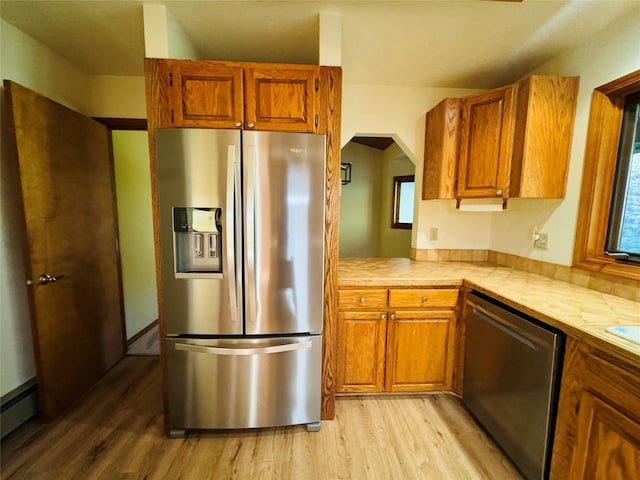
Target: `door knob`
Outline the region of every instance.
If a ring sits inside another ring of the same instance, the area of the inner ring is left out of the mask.
[[[54,276],[44,273],[46,274],[41,274],[38,279],[38,283],[41,285],[45,285],[50,283],[55,282],[64,277],[64,275]]]

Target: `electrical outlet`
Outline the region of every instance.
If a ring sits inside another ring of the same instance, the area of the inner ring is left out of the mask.
[[[430,231],[430,241],[437,241],[438,239],[438,228],[431,228]]]
[[[544,249],[548,249],[548,234],[545,234],[539,233],[536,238],[534,242],[534,247],[537,248]]]

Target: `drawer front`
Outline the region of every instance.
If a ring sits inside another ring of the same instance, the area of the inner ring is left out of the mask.
[[[457,303],[459,289],[431,289],[389,289],[389,306],[395,308],[439,307],[455,307]]]
[[[374,308],[381,309],[386,309],[387,305],[387,289],[363,289],[361,290],[339,290],[339,309],[365,308],[368,309]]]

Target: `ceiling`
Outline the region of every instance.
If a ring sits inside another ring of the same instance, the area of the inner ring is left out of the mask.
[[[318,63],[318,13],[331,12],[340,14],[342,25],[342,62],[344,83],[351,84],[477,88],[490,88],[514,81],[564,50],[574,47],[621,16],[636,15],[640,25],[640,0],[526,0],[519,2],[480,0],[376,1],[247,0],[217,1],[164,0],[147,3],[165,4],[203,58],[219,60],[262,61],[292,63]],[[120,75],[142,75],[144,51],[142,0],[86,0],[80,1],[0,0],[0,14],[3,19],[91,74]]]
[[[396,142],[392,138],[388,137],[374,137],[355,136],[350,141],[381,150],[384,150]]]

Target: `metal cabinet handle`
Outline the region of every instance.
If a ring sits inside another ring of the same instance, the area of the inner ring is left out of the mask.
[[[427,296],[423,296],[422,299],[422,303],[426,303],[428,301],[428,297]]]
[[[393,321],[396,317],[395,318],[395,313],[392,313],[390,316],[390,317]]]
[[[249,127],[247,128],[253,128],[255,127],[255,123],[253,122],[248,122],[247,126]]]
[[[384,320],[385,318],[386,320],[386,314],[382,313],[380,318]]]
[[[242,122],[238,121],[236,121],[235,124],[236,127],[240,127],[242,126]]]
[[[500,189],[496,191],[496,195],[499,196],[503,195],[503,190]]]
[[[365,297],[361,297],[360,299],[360,303],[365,303],[365,299],[366,301]]]
[[[45,273],[44,273],[39,276],[38,281],[39,285],[44,285],[55,282],[59,280],[65,276],[63,275],[55,276]]]

